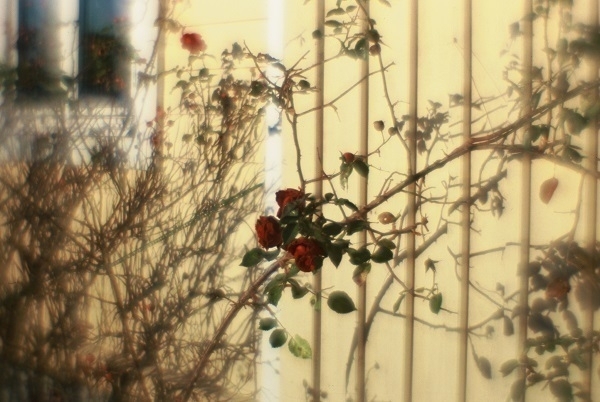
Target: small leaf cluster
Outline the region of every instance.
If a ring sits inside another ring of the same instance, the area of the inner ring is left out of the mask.
[[[269,337],[269,343],[274,348],[278,348],[282,346],[287,342],[289,351],[295,356],[304,359],[310,359],[312,356],[312,350],[308,341],[303,338],[299,335],[290,336],[287,330],[278,327],[278,322],[273,318],[262,318],[259,322],[259,329],[265,331],[272,331]]]

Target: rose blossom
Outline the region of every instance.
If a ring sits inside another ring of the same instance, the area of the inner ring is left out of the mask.
[[[294,256],[296,266],[302,271],[307,272],[311,272],[321,267],[325,252],[316,240],[301,237],[293,241],[287,246],[286,250]]]
[[[291,188],[290,188],[276,192],[276,201],[280,208],[277,213],[277,217],[281,217],[283,211],[288,203],[293,202],[300,199],[305,196],[302,191]]]
[[[283,241],[281,227],[278,220],[271,216],[260,216],[256,223],[255,227],[258,238],[258,242],[263,248],[267,249],[271,247],[277,247],[281,245]]]
[[[187,50],[193,54],[197,54],[207,49],[207,45],[206,44],[200,35],[196,33],[186,33],[181,36],[180,40],[183,49]]]

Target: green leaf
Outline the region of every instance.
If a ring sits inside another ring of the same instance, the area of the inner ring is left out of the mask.
[[[277,274],[265,287],[265,294],[267,294],[267,302],[273,305],[276,307],[282,295],[285,286],[286,278],[285,274]]]
[[[292,222],[296,220],[299,214],[298,206],[304,202],[301,198],[287,203],[283,209],[281,213],[281,217],[280,222],[282,224],[286,224]]]
[[[357,172],[357,173],[363,177],[367,177],[369,173],[369,165],[365,163],[362,159],[356,158],[352,164],[352,165]]]
[[[358,265],[362,264],[366,262],[371,258],[371,254],[369,250],[365,247],[363,247],[359,249],[358,250],[350,248],[347,251],[350,258],[350,263],[354,265]]]
[[[340,166],[340,183],[343,189],[346,189],[348,185],[348,179],[352,173],[353,171],[353,165],[342,162]]]
[[[342,205],[343,205],[351,210],[355,212],[358,211],[358,207],[353,203],[350,201],[346,199],[343,199],[343,201]]]
[[[240,265],[246,267],[251,267],[256,265],[262,261],[264,257],[264,251],[261,249],[257,247],[250,250],[244,255],[242,261]]]
[[[282,329],[275,329],[271,334],[269,338],[269,341],[272,347],[277,348],[283,346],[287,340],[288,335],[286,331]]]
[[[434,314],[438,314],[441,309],[443,297],[442,298],[442,293],[439,293],[432,296],[429,301],[429,305],[430,309]]]
[[[289,244],[295,238],[299,232],[299,226],[297,223],[295,223],[291,224],[284,225],[282,232],[283,242],[284,246],[285,245]]]
[[[483,376],[483,377],[487,379],[491,379],[492,377],[491,363],[488,359],[482,356],[481,356],[476,359],[477,366],[480,372]]]
[[[377,263],[384,263],[393,259],[393,253],[389,248],[383,247],[378,247],[377,249],[371,256],[372,261],[376,262]]]
[[[368,43],[366,38],[361,38],[363,39],[358,40],[356,44],[354,49],[358,57],[365,59],[368,57]],[[357,172],[363,176],[365,175],[361,174],[359,170],[357,168]],[[353,163],[356,163],[356,159],[355,162]]]
[[[334,265],[336,267],[338,267],[341,262],[343,254],[344,246],[338,243],[330,243],[327,247],[327,253],[330,260]]]
[[[286,279],[287,279],[285,274],[281,273],[279,273],[268,283],[266,284],[265,289],[265,293],[266,293],[273,288],[279,286],[283,286],[285,283]]]
[[[262,318],[259,322],[259,329],[264,331],[268,331],[278,326],[276,319],[269,317],[266,318]]]
[[[343,228],[344,227],[340,224],[336,222],[330,222],[332,223],[325,224],[323,227],[323,233],[327,235],[332,237],[337,235],[342,232]]]
[[[310,83],[306,80],[300,80],[297,85],[302,90],[306,90],[310,89]]]
[[[303,339],[303,338],[296,334],[288,343],[288,347],[290,351],[294,356],[305,359],[310,359],[312,356],[312,351],[310,345],[307,340]]]
[[[342,291],[333,291],[329,296],[327,303],[330,308],[337,313],[342,314],[346,314],[357,310],[353,301],[348,295],[348,294]]]
[[[383,238],[385,239],[382,239],[377,242],[377,243],[380,247],[384,247],[388,249],[392,250],[396,248],[396,245],[392,240]]]
[[[359,286],[361,286],[365,284],[368,275],[371,269],[371,264],[369,263],[364,263],[359,265],[355,268],[355,269],[353,273],[353,279],[355,283]]]
[[[273,304],[271,305],[277,306],[280,299],[281,299],[283,292],[284,286],[278,286],[270,289],[267,294],[267,299],[268,303]]]
[[[514,370],[520,366],[520,364],[517,359],[512,359],[507,361],[502,364],[499,371],[502,373],[503,377],[505,377],[511,374]]]
[[[350,222],[349,222],[346,227],[346,233],[349,235],[359,232],[368,228],[368,222],[361,220],[355,220]]]
[[[306,295],[309,291],[307,287],[305,286],[300,285],[296,280],[292,279],[288,279],[288,283],[290,284],[292,292],[292,298],[297,299],[301,298]]]

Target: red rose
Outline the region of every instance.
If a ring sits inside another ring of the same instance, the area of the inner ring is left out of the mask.
[[[285,190],[281,190],[276,193],[276,201],[280,208],[277,213],[277,217],[281,217],[282,213],[288,203],[302,199],[304,197],[304,193],[302,191],[290,188]],[[300,209],[304,205],[299,205]]]
[[[321,267],[324,255],[326,254],[318,242],[312,239],[302,238],[298,238],[288,245],[286,249],[294,257],[296,266],[302,271],[307,272],[311,272]]]
[[[279,221],[275,218],[271,216],[260,216],[256,223],[255,227],[258,238],[259,243],[263,248],[267,249],[271,247],[277,247],[281,245],[283,241],[282,233],[281,228]]]
[[[193,54],[197,54],[207,49],[207,45],[206,44],[200,35],[196,33],[186,33],[181,36],[180,40],[183,49],[187,50]]]

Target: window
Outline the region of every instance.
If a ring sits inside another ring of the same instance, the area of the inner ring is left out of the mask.
[[[18,15],[18,26],[17,49],[18,56],[17,75],[17,88],[20,96],[46,96],[59,89],[60,73],[58,55],[56,51],[58,47],[57,38],[57,27],[56,10],[48,0],[24,0],[19,2]]]
[[[17,85],[19,96],[29,98],[63,93],[67,89],[65,77],[73,74],[79,95],[95,95],[119,98],[127,94],[127,89],[130,83],[130,56],[133,52],[128,39],[128,10],[130,2],[117,0],[78,0],[74,1],[20,0],[18,4],[17,75]],[[62,9],[76,6],[79,1],[79,16],[67,17]],[[76,49],[69,64],[64,52],[71,48]],[[76,71],[64,71],[65,67],[71,69]],[[71,17],[76,20],[71,23]]]
[[[80,94],[104,95],[119,97],[124,95],[128,86],[130,71],[128,64],[131,53],[126,34],[127,20],[125,2],[118,0],[80,0],[79,31],[79,73],[78,78]]]
[[[86,158],[96,142],[116,141],[132,164],[148,159],[150,145],[146,135],[146,122],[155,118],[157,97],[156,86],[148,82],[134,94],[131,89],[136,86],[137,71],[144,71],[147,67],[144,60],[152,60],[157,31],[153,24],[158,15],[158,1],[152,0],[8,0],[6,7],[0,6],[0,24],[6,27],[6,42],[0,40],[0,63],[5,63],[5,87],[10,95],[7,100],[17,99],[19,105],[11,117],[20,128],[9,135],[15,144],[14,150],[2,154],[9,156],[14,155],[20,157],[29,155],[33,137],[49,130],[65,130],[69,132],[69,144],[77,156],[72,158],[75,163]],[[135,65],[133,56],[141,62]]]

